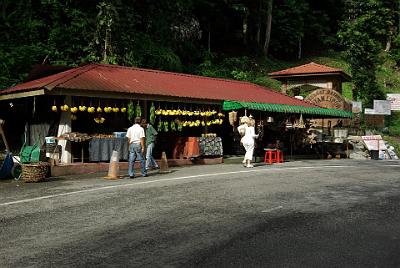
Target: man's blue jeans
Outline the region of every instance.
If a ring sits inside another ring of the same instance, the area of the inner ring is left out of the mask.
[[[132,143],[131,145],[130,143],[129,160],[128,174],[130,177],[134,177],[135,173],[134,168],[134,164],[136,160],[139,160],[140,161],[141,171],[142,176],[143,176],[147,175],[144,158],[142,154],[142,148],[140,143]]]
[[[146,169],[150,168],[151,167],[158,168],[158,165],[155,160],[152,154],[153,152],[154,146],[155,144],[153,143],[149,143],[151,144],[147,145],[146,158]]]

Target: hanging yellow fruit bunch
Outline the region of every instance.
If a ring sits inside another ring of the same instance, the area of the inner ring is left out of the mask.
[[[112,107],[105,107],[104,110],[105,113],[109,113],[112,112]]]
[[[102,109],[99,105],[99,107],[97,107],[96,111],[99,113],[103,112],[102,111]]]
[[[121,113],[125,113],[127,109],[125,108],[127,107],[123,107],[120,109]]]
[[[224,114],[220,112],[216,115],[218,115],[218,117],[224,117]]]
[[[94,118],[94,120],[97,124],[101,124],[104,123],[105,119],[104,117],[99,117],[101,116]]]
[[[65,112],[69,110],[69,107],[66,103],[64,106],[63,104],[60,108],[61,111]]]
[[[70,109],[72,113],[77,113],[78,112],[78,108],[74,106],[75,107],[71,107],[71,109]]]
[[[58,110],[56,105],[56,101],[54,99],[53,106],[52,105],[51,109],[53,112],[57,112],[57,110]]]
[[[119,112],[119,108],[118,107],[114,107],[113,109],[112,107],[112,111],[115,113],[118,113]]]
[[[78,107],[80,112],[85,112],[87,109],[87,107],[83,105],[81,105]]]
[[[90,107],[86,110],[90,113],[95,113],[95,108],[91,106],[92,107]]]

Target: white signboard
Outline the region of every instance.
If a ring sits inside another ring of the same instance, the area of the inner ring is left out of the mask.
[[[361,113],[362,111],[362,102],[360,102],[352,101],[352,112],[355,113]]]
[[[387,148],[381,136],[382,135],[371,135],[369,136],[363,136],[361,137],[366,146],[368,150],[387,150]]]
[[[376,114],[375,110],[374,109],[366,108],[364,110],[364,114],[369,114],[373,115]]]
[[[382,115],[391,115],[391,106],[390,101],[386,100],[374,100],[374,106],[375,114]]]
[[[399,111],[400,109],[400,94],[387,94],[387,100],[390,101],[391,106],[391,110],[394,110]]]

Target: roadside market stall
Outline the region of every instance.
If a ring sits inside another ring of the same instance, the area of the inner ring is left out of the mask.
[[[221,163],[223,154],[230,151],[232,128],[227,119],[224,106],[224,100],[230,100],[242,103],[256,103],[270,104],[276,107],[283,105],[311,108],[306,111],[320,111],[318,106],[248,82],[212,78],[152,70],[100,64],[90,64],[28,82],[0,91],[0,109],[9,123],[11,118],[18,118],[15,124],[9,125],[7,130],[12,138],[12,147],[16,148],[25,142],[32,144],[39,138],[47,156],[64,165],[73,162],[86,163],[107,162],[115,148],[119,151],[121,160],[127,159],[127,143],[124,134],[135,116],[139,116],[152,123],[159,133],[155,153],[156,158],[160,156],[162,151],[166,152],[169,159],[217,158]],[[274,112],[281,114],[283,110]]]

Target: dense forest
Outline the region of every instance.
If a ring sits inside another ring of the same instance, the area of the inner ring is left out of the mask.
[[[98,62],[197,74],[201,75],[251,81],[272,88],[279,88],[278,84],[267,77],[267,72],[290,67],[322,55],[336,59],[330,61],[349,72],[354,80],[350,86],[351,98],[361,100],[368,106],[374,98],[383,98],[385,92],[400,91],[400,79],[397,71],[400,66],[400,0],[191,0],[116,0],[102,1],[88,0],[84,1],[64,0],[1,0],[0,5],[0,88],[5,88],[25,80],[34,65],[41,64],[64,66],[77,66],[90,62]]]

